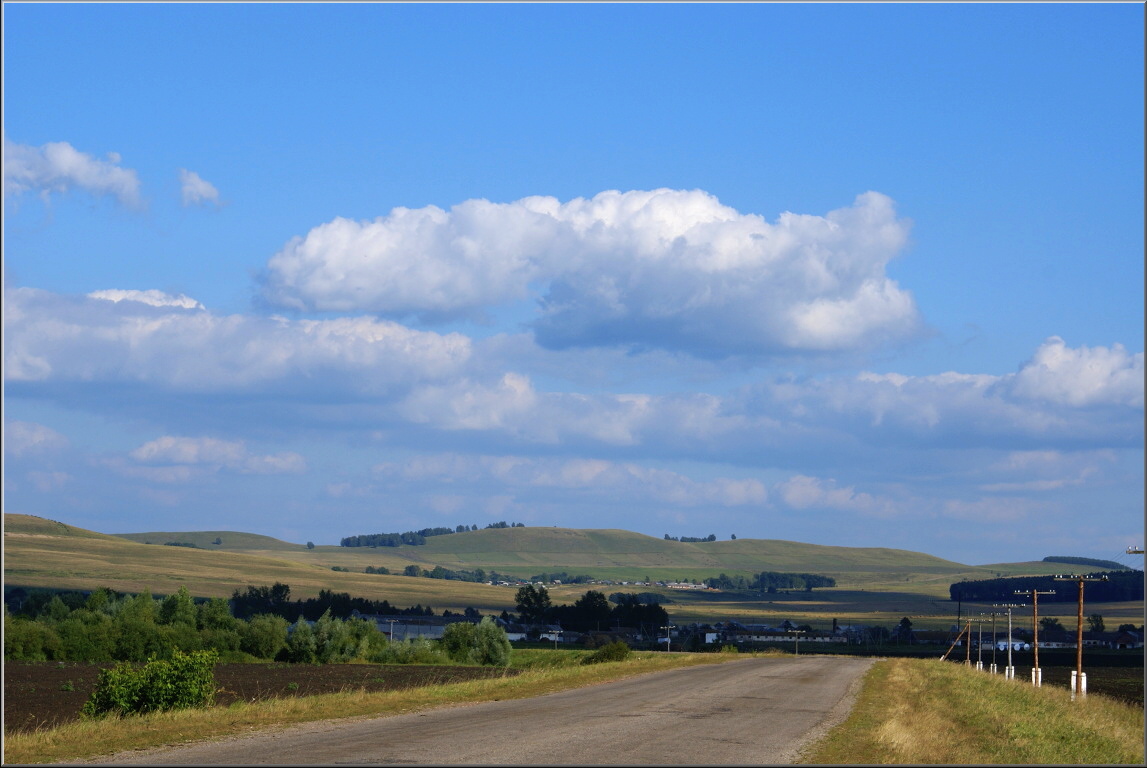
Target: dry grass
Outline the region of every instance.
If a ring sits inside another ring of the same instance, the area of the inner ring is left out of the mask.
[[[828,764],[1144,764],[1143,709],[1095,695],[1074,702],[1063,688],[1034,687],[1024,681],[1009,680],[961,665],[934,660],[888,659],[873,666],[850,717],[804,756],[803,762]]]
[[[217,738],[319,720],[397,715],[437,707],[494,700],[525,698],[660,671],[701,664],[719,663],[736,659],[737,655],[715,654],[671,654],[647,652],[634,654],[628,662],[579,666],[575,655],[568,658],[569,666],[554,667],[526,662],[524,672],[516,677],[479,680],[398,691],[367,693],[359,691],[302,698],[289,698],[250,703],[237,703],[229,707],[182,711],[68,724],[58,728],[8,736],[4,743],[4,763],[48,763],[88,758],[124,751],[201,740],[205,733]]]

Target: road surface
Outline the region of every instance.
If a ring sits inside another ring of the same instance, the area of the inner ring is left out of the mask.
[[[138,751],[92,760],[102,764],[312,764],[333,765],[458,764],[593,765],[616,764],[690,764],[694,765],[783,764],[794,761],[802,748],[846,715],[863,674],[872,662],[858,657],[809,656],[748,659],[680,669],[527,699],[487,702],[387,717],[310,723],[264,733],[184,746]]]

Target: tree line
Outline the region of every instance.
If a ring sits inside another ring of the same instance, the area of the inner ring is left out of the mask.
[[[1107,570],[1130,570],[1129,567],[1115,561],[1073,556],[1049,556],[1044,558],[1042,562],[1051,562],[1080,565]]]
[[[340,593],[325,592],[312,601],[289,601],[289,586],[278,583],[272,587],[251,588],[243,595],[236,590],[241,605],[265,609],[242,618],[233,615],[228,601],[218,598],[195,600],[184,586],[175,594],[159,599],[146,590],[131,596],[102,587],[88,594],[77,592],[51,593],[45,590],[25,595],[17,611],[10,610],[6,600],[4,620],[4,659],[14,661],[144,662],[150,659],[169,659],[180,653],[213,652],[224,662],[267,660],[296,663],[335,663],[355,660],[376,663],[476,663],[505,665],[510,647],[504,631],[472,609],[466,609],[466,621],[448,625],[442,642],[421,638],[392,643],[374,622],[349,616],[354,608],[401,614],[420,610],[395,611],[388,603],[367,601]],[[280,613],[298,610],[294,623]],[[433,615],[429,608],[421,610],[422,615]]]
[[[142,662],[152,658],[170,658],[174,652],[215,651],[226,661],[270,660],[331,662],[359,658],[377,658],[387,644],[386,636],[372,623],[357,619],[343,620],[324,612],[313,627],[300,617],[293,626],[282,616],[262,612],[245,620],[232,615],[227,601],[217,598],[196,602],[182,586],[178,593],[157,600],[146,590],[134,595],[122,594],[102,587],[86,595],[78,592],[56,594],[45,600],[28,599],[15,615],[5,606],[5,659],[96,662],[109,661]]]
[[[718,577],[705,579],[703,583],[712,588],[725,590],[762,591],[773,593],[781,589],[801,589],[810,591],[814,588],[836,587],[835,578],[818,574],[763,571],[747,579],[743,576],[731,577],[722,572]]]
[[[340,547],[396,547],[404,545],[411,546],[424,545],[428,537],[480,530],[477,525],[459,525],[452,529],[448,527],[430,527],[414,531],[409,531],[401,533],[383,533],[349,536],[340,540]],[[508,523],[504,521],[485,525],[486,529],[525,527],[523,523]]]
[[[243,619],[260,614],[270,614],[292,620],[300,616],[311,621],[316,620],[326,611],[339,618],[348,618],[356,611],[363,614],[434,616],[433,609],[429,606],[424,607],[419,604],[405,608],[394,607],[386,600],[377,601],[359,597],[353,597],[348,593],[322,589],[317,597],[291,601],[289,585],[276,582],[273,586],[248,586],[244,593],[234,589],[230,602],[231,613],[237,618]]]
[[[589,590],[572,604],[554,605],[545,587],[528,584],[518,589],[514,603],[522,624],[558,624],[564,629],[583,632],[604,631],[614,627],[660,627],[668,624],[668,612],[658,604],[644,602],[640,595],[615,592],[609,599],[601,591]],[[609,605],[612,599],[616,605]]]
[[[1029,592],[1034,589],[1043,592],[1054,590],[1055,594],[1040,595],[1041,602],[1075,602],[1078,598],[1078,589],[1072,581],[1056,581],[1054,575],[1039,576],[1007,577],[954,583],[950,585],[950,598],[954,601],[962,600],[984,602],[1014,602],[1017,598],[1016,592]],[[1090,574],[1090,578],[1106,576],[1107,581],[1088,581],[1085,588],[1086,602],[1110,602],[1144,600],[1144,572],[1139,570],[1122,570]]]
[[[688,543],[707,542],[717,541],[715,534],[711,534],[705,537],[693,537],[689,536],[671,537],[667,532],[664,536],[664,540],[669,541],[675,541]]]
[[[543,573],[535,575],[530,578],[530,582],[560,582],[563,584],[578,584],[589,583],[593,581],[593,577],[584,574],[572,576],[564,572],[547,573]]]

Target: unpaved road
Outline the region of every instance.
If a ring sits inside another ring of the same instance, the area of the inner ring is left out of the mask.
[[[800,749],[846,715],[862,675],[872,660],[845,657],[805,656],[749,659],[664,672],[528,699],[489,702],[389,717],[305,724],[277,731],[180,747],[131,752],[92,761],[104,764],[315,764],[328,765],[461,764],[588,765],[619,764],[690,764],[697,765],[782,764],[794,761]]]

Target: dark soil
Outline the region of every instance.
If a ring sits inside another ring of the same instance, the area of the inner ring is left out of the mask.
[[[518,674],[518,670],[483,667],[407,665],[333,664],[327,665],[259,664],[218,664],[215,669],[215,680],[219,690],[215,698],[216,706],[227,706],[239,700],[252,701],[273,698],[306,696],[355,690],[382,691]],[[113,663],[93,664],[70,662],[10,662],[4,662],[4,733],[54,727],[79,718],[81,709],[95,687],[100,669],[112,667]]]

